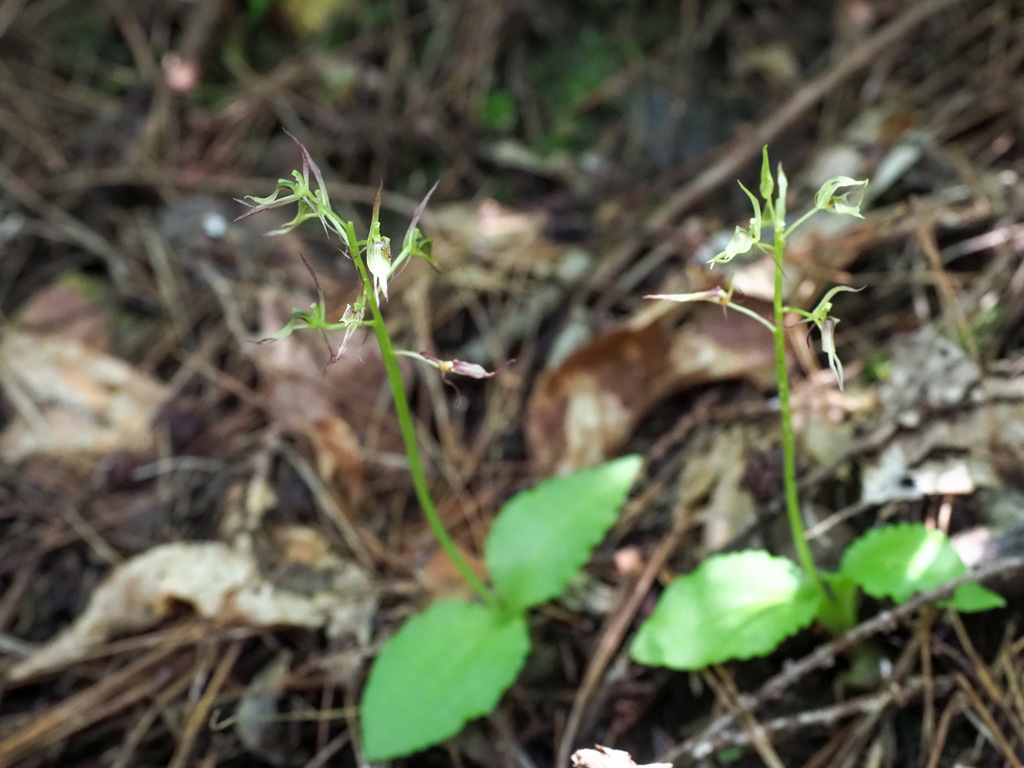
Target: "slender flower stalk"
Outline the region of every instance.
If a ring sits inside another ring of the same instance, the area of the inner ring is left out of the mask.
[[[262,341],[272,341],[286,337],[295,330],[310,329],[320,331],[345,329],[344,339],[328,361],[329,366],[341,358],[355,328],[366,327],[372,329],[379,346],[404,444],[415,494],[430,530],[465,582],[487,604],[496,604],[496,597],[470,565],[446,530],[431,496],[416,437],[415,428],[395,350],[381,312],[380,297],[388,299],[388,281],[407,259],[415,255],[433,265],[431,241],[422,236],[416,226],[433,189],[427,195],[416,211],[398,255],[392,259],[389,238],[381,236],[379,220],[381,189],[375,198],[370,228],[366,240],[357,239],[353,223],[342,221],[332,209],[320,170],[302,143],[289,134],[299,147],[302,155],[302,171],[294,171],[291,179],[279,179],[275,191],[267,197],[250,197],[242,201],[250,209],[238,218],[245,218],[263,211],[295,204],[298,212],[289,223],[269,235],[290,231],[308,219],[318,218],[326,232],[336,234],[347,248],[361,281],[362,296],[347,307],[339,322],[327,322],[322,292],[315,274],[306,262],[317,288],[318,300],[309,311],[295,309],[286,327]],[[445,372],[482,378],[488,375],[481,367],[452,360]],[[439,368],[441,361],[413,355]],[[310,177],[311,171],[317,186],[313,188]]]
[[[788,520],[797,558],[811,583],[828,596],[813,560],[807,539],[800,506],[797,480],[796,443],[792,417],[791,393],[787,361],[785,318],[792,311],[817,327],[822,337],[822,345],[839,388],[843,389],[843,368],[836,352],[835,329],[838,319],[831,315],[832,299],[837,292],[858,290],[844,286],[831,288],[812,312],[784,306],[783,265],[788,236],[815,213],[822,211],[859,217],[867,182],[845,177],[836,177],[825,182],[815,196],[815,206],[790,226],[786,226],[786,200],[788,181],[781,167],[773,178],[765,146],[763,154],[759,191],[765,207],[742,183],[740,187],[749,199],[754,213],[747,228],[737,227],[725,249],[711,260],[710,265],[727,263],[737,256],[756,248],[772,257],[775,267],[772,322],[732,300],[732,289],[717,288],[699,292],[645,297],[683,302],[703,301],[734,309],[761,323],[772,333],[774,345],[775,369],[779,397],[783,461],[784,497]],[[761,241],[764,218],[773,227],[774,237],[771,245]]]
[[[371,319],[363,323],[372,328],[378,343],[390,388],[409,464],[410,473],[417,499],[430,529],[441,547],[466,583],[486,602],[495,603],[495,597],[483,581],[474,571],[446,530],[431,496],[418,447],[414,424],[397,358],[397,354],[385,324],[377,301],[373,282],[369,279],[368,270],[360,254],[353,252],[353,260],[363,282],[365,303],[370,308]]]
[[[797,557],[806,574],[819,589],[823,588],[807,539],[800,505],[797,481],[796,442],[792,417],[791,392],[788,371],[785,325],[785,308],[783,302],[783,271],[781,267],[786,245],[786,239],[781,228],[776,228],[774,241],[775,279],[773,302],[774,326],[772,330],[774,345],[775,368],[779,401],[782,438],[784,495],[788,521]]]

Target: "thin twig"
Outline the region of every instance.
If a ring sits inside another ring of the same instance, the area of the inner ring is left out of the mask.
[[[731,747],[744,747],[752,744],[755,738],[765,739],[799,732],[811,728],[822,728],[833,727],[841,721],[856,716],[876,713],[884,709],[894,702],[903,702],[922,693],[925,687],[923,679],[915,678],[902,687],[885,689],[879,692],[847,700],[835,705],[788,715],[762,722],[757,733],[752,733],[750,729],[726,729],[716,734],[712,747],[715,751]],[[942,677],[933,681],[939,689],[947,692],[955,686],[952,677]],[[672,759],[680,759],[681,754]]]

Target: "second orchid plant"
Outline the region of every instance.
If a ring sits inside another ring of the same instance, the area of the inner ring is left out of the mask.
[[[709,556],[696,570],[673,580],[638,633],[630,650],[634,659],[642,664],[692,670],[733,659],[744,659],[769,653],[784,639],[816,620],[835,633],[855,625],[859,589],[874,597],[889,597],[901,602],[967,573],[944,533],[916,524],[892,525],[867,531],[844,552],[838,572],[818,571],[807,540],[798,492],[796,454],[786,350],[786,316],[797,314],[820,331],[822,347],[839,388],[844,389],[844,371],[835,346],[836,317],[832,316],[832,301],[838,292],[857,290],[843,286],[831,288],[812,311],[786,306],[783,299],[783,266],[788,239],[798,227],[818,212],[860,217],[867,181],[841,176],[827,180],[816,194],[813,208],[791,224],[786,224],[787,179],[780,165],[773,178],[765,146],[760,177],[760,200],[740,183],[755,213],[746,229],[738,226],[726,249],[711,261],[721,265],[755,248],[774,260],[773,316],[770,320],[732,300],[732,291],[720,288],[695,293],[651,296],[646,298],[684,302],[707,301],[742,312],[766,327],[773,337],[783,453],[784,500],[799,568],[788,558],[754,550]],[[985,610],[1003,605],[1002,598],[973,582],[959,587],[950,605],[963,612]],[[765,222],[774,230],[772,242],[761,242]]]

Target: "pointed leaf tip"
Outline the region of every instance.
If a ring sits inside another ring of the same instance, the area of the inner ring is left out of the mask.
[[[485,562],[495,588],[509,606],[521,611],[559,596],[584,565],[616,519],[642,466],[642,456],[631,455],[569,475],[549,478],[531,489],[520,492],[506,503],[494,521],[485,541]]]
[[[374,762],[410,754],[457,735],[466,723],[491,712],[518,676],[530,648],[529,630],[522,614],[505,615],[495,607],[455,600],[437,603],[407,621],[382,649],[371,669],[361,705],[361,728],[366,756]]]

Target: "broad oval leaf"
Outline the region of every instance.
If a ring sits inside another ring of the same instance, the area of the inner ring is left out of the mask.
[[[456,735],[468,721],[492,712],[505,691],[516,679],[531,647],[525,615],[512,615],[496,607],[461,601],[443,601],[408,620],[383,648],[371,668],[361,707],[363,745],[370,761],[384,760],[416,752]]]
[[[897,524],[869,530],[854,542],[845,552],[841,562],[840,573],[855,581],[868,594],[876,598],[889,597],[899,603],[907,602],[915,593],[930,591],[967,573],[967,569],[955,551],[947,536],[941,531],[928,529],[920,524]],[[964,585],[955,594],[952,603],[957,609],[966,612],[985,610],[1004,605],[1002,598],[980,586]]]
[[[770,653],[784,639],[810,624],[817,612],[823,594],[792,561],[757,550],[711,556],[692,572],[674,580],[661,597],[653,613],[641,627],[631,647],[632,659],[649,666],[663,666],[681,670],[694,670],[732,659],[745,659]]]
[[[632,455],[617,459],[597,467],[546,480],[533,488],[519,493],[508,501],[493,522],[485,542],[484,555],[488,573],[496,590],[511,609],[522,610],[546,602],[562,593],[571,579],[579,572],[616,518],[641,467],[642,457]]]

